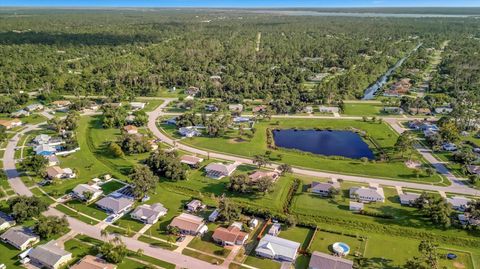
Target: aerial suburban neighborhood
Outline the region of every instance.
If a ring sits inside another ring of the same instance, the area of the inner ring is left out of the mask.
[[[413,7],[377,8],[224,8],[99,7],[75,7],[36,8],[21,0],[19,6],[0,3],[0,224],[0,269],[38,268],[61,269],[149,269],[153,268],[234,269],[480,269],[480,53],[479,7],[425,8]]]

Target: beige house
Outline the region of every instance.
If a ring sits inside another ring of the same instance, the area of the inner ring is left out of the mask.
[[[9,229],[4,233],[0,236],[0,240],[5,243],[7,243],[18,249],[22,251],[35,244],[40,240],[38,236],[33,233],[30,229],[21,226],[17,226]]]
[[[55,241],[51,241],[45,244],[37,246],[28,253],[28,257],[30,258],[30,263],[38,267],[43,268],[55,269],[59,268],[65,264],[72,259],[72,253],[66,251],[59,247]]]
[[[183,213],[173,219],[169,226],[178,228],[182,234],[186,234],[195,235],[203,234],[208,231],[208,227],[205,225],[204,220],[203,218],[195,216],[190,214],[184,213]]]

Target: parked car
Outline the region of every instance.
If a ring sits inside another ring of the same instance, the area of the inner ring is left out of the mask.
[[[175,241],[179,243],[184,241],[186,237],[187,236],[181,236],[177,238],[178,239]]]

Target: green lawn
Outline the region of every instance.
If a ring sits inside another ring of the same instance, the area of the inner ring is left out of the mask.
[[[184,249],[182,252],[182,254],[196,258],[207,262],[213,264],[221,264],[223,261],[223,259],[216,257],[199,253],[189,249]]]
[[[383,105],[378,103],[345,103],[345,106],[344,111],[342,114],[350,116],[378,116],[382,115],[381,111],[383,107]]]
[[[137,232],[143,228],[146,225],[141,222],[137,220],[132,219],[130,216],[130,214],[125,214],[125,215],[114,223],[116,225],[131,231],[136,232]]]
[[[18,255],[22,252],[6,243],[0,242],[0,263],[4,263],[7,267],[9,269],[20,269],[24,267],[21,267],[18,261]]]
[[[299,227],[294,227],[290,228],[282,227],[282,231],[280,232],[279,237],[287,239],[293,241],[301,243],[301,248],[305,250],[307,247],[313,235],[313,230],[309,228]]]
[[[51,204],[55,202],[52,198],[49,197],[38,188],[32,188],[31,191],[34,195],[40,198],[49,204]]]
[[[380,124],[358,120],[302,119],[278,119],[279,125],[276,125],[277,119],[274,119],[270,122],[260,122],[255,125],[256,131],[253,138],[243,137],[244,142],[235,141],[239,136],[236,131],[230,131],[223,137],[218,138],[202,137],[183,139],[182,143],[188,144],[195,147],[224,152],[236,155],[251,157],[258,154],[264,154],[268,149],[266,143],[266,128],[302,128],[307,129],[312,128],[342,130],[353,128],[364,131],[378,143],[385,152],[392,158],[392,162],[373,162],[363,163],[359,160],[340,158],[327,157],[303,152],[282,149],[272,150],[272,161],[283,163],[288,163],[295,166],[354,175],[364,175],[406,181],[413,181],[429,183],[437,183],[442,181],[441,177],[436,175],[431,177],[424,175],[417,179],[412,169],[407,168],[394,149],[394,145],[398,135],[385,123]],[[162,124],[161,128],[171,136],[178,137],[174,127]],[[278,158],[279,153],[282,159]]]
[[[274,261],[270,259],[253,256],[248,256],[244,263],[244,264],[263,269],[278,269],[281,267],[281,263]]]
[[[74,209],[85,214],[98,220],[103,220],[107,217],[107,213],[97,208],[94,203],[88,205],[80,201],[76,200],[72,200],[68,202],[67,201],[67,205],[73,209]]]
[[[188,247],[204,252],[218,256],[220,256],[227,257],[230,252],[231,251],[213,242],[212,236],[214,231],[218,226],[217,224],[213,223],[209,223],[208,226],[209,229],[207,233],[201,237],[195,237],[188,245]]]
[[[104,195],[107,195],[125,186],[126,185],[120,182],[115,180],[112,180],[106,183],[101,185],[101,189],[103,190]]]
[[[145,99],[139,98],[138,102],[146,102],[145,108],[143,110],[147,112],[153,111],[155,109],[164,102],[163,100],[159,100]]]
[[[95,225],[99,223],[98,221],[94,220],[93,220],[74,211],[64,205],[60,204],[58,204],[55,208],[61,212],[69,216],[77,219],[81,221],[91,225]]]
[[[333,254],[332,245],[336,242],[343,242],[350,246],[351,249],[349,258],[353,257],[352,255],[357,252],[363,255],[365,241],[359,238],[354,237],[346,235],[344,235],[318,230],[311,244],[310,249],[312,251],[320,251],[320,252]]]
[[[171,250],[175,250],[177,247],[176,245],[172,244],[163,241],[157,240],[143,235],[139,237],[138,240],[149,244],[155,247],[158,247]]]

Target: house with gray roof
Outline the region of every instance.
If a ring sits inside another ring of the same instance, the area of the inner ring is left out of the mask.
[[[359,201],[366,202],[383,202],[385,201],[385,197],[384,193],[383,188],[382,188],[375,184],[370,184],[370,186],[368,187],[354,187],[350,188],[350,198],[354,199],[358,199]]]
[[[269,229],[267,233],[268,233],[268,235],[276,236],[280,233],[281,229],[281,224],[279,223],[273,223],[271,227]]]
[[[293,262],[297,256],[297,252],[300,247],[300,243],[278,237],[270,235],[265,235],[259,242],[255,250],[256,255],[266,258],[282,261]]]
[[[310,191],[313,193],[318,194],[322,196],[330,196],[331,190],[333,189],[337,189],[337,191],[340,187],[340,183],[335,179],[331,179],[330,181],[326,182],[319,182],[313,181],[311,184],[311,186]]]
[[[11,228],[4,233],[0,236],[0,240],[5,243],[7,243],[18,249],[22,251],[35,244],[39,241],[39,237],[33,233],[30,229],[20,226]]]
[[[40,245],[34,248],[29,252],[28,256],[30,259],[30,263],[40,268],[44,268],[55,269],[59,268],[65,264],[72,259],[72,253],[66,251],[59,247],[55,241],[51,241],[43,245]]]
[[[32,104],[25,107],[25,111],[26,110],[30,112],[38,110],[42,110],[44,108],[42,104],[36,103],[34,104]]]
[[[0,211],[0,231],[3,231],[15,225],[16,223],[12,216],[9,215],[5,213]]]
[[[89,202],[90,201],[97,199],[103,192],[102,190],[98,185],[78,184],[72,191],[73,196],[81,200]],[[91,196],[87,199],[85,195],[87,193],[91,193]]]
[[[334,256],[316,251],[314,251],[311,256],[311,258],[309,264],[309,269],[352,269],[353,267],[353,261],[336,256]]]
[[[400,201],[401,204],[404,205],[410,205],[410,206],[414,204],[416,200],[420,197],[420,194],[416,193],[410,193],[406,192],[404,193],[399,195]]]
[[[160,217],[166,215],[168,211],[161,203],[157,203],[150,205],[144,204],[137,207],[130,215],[132,219],[135,219],[141,221],[146,224],[153,224],[157,222]]]
[[[447,198],[447,203],[451,204],[453,209],[463,212],[464,211],[468,208],[469,204],[472,200],[468,198],[461,196],[453,196],[455,197]]]
[[[103,198],[95,203],[98,207],[110,213],[119,214],[125,213],[125,212],[129,211],[132,207],[134,202],[133,201],[129,199],[124,197],[116,198],[109,196]]]

